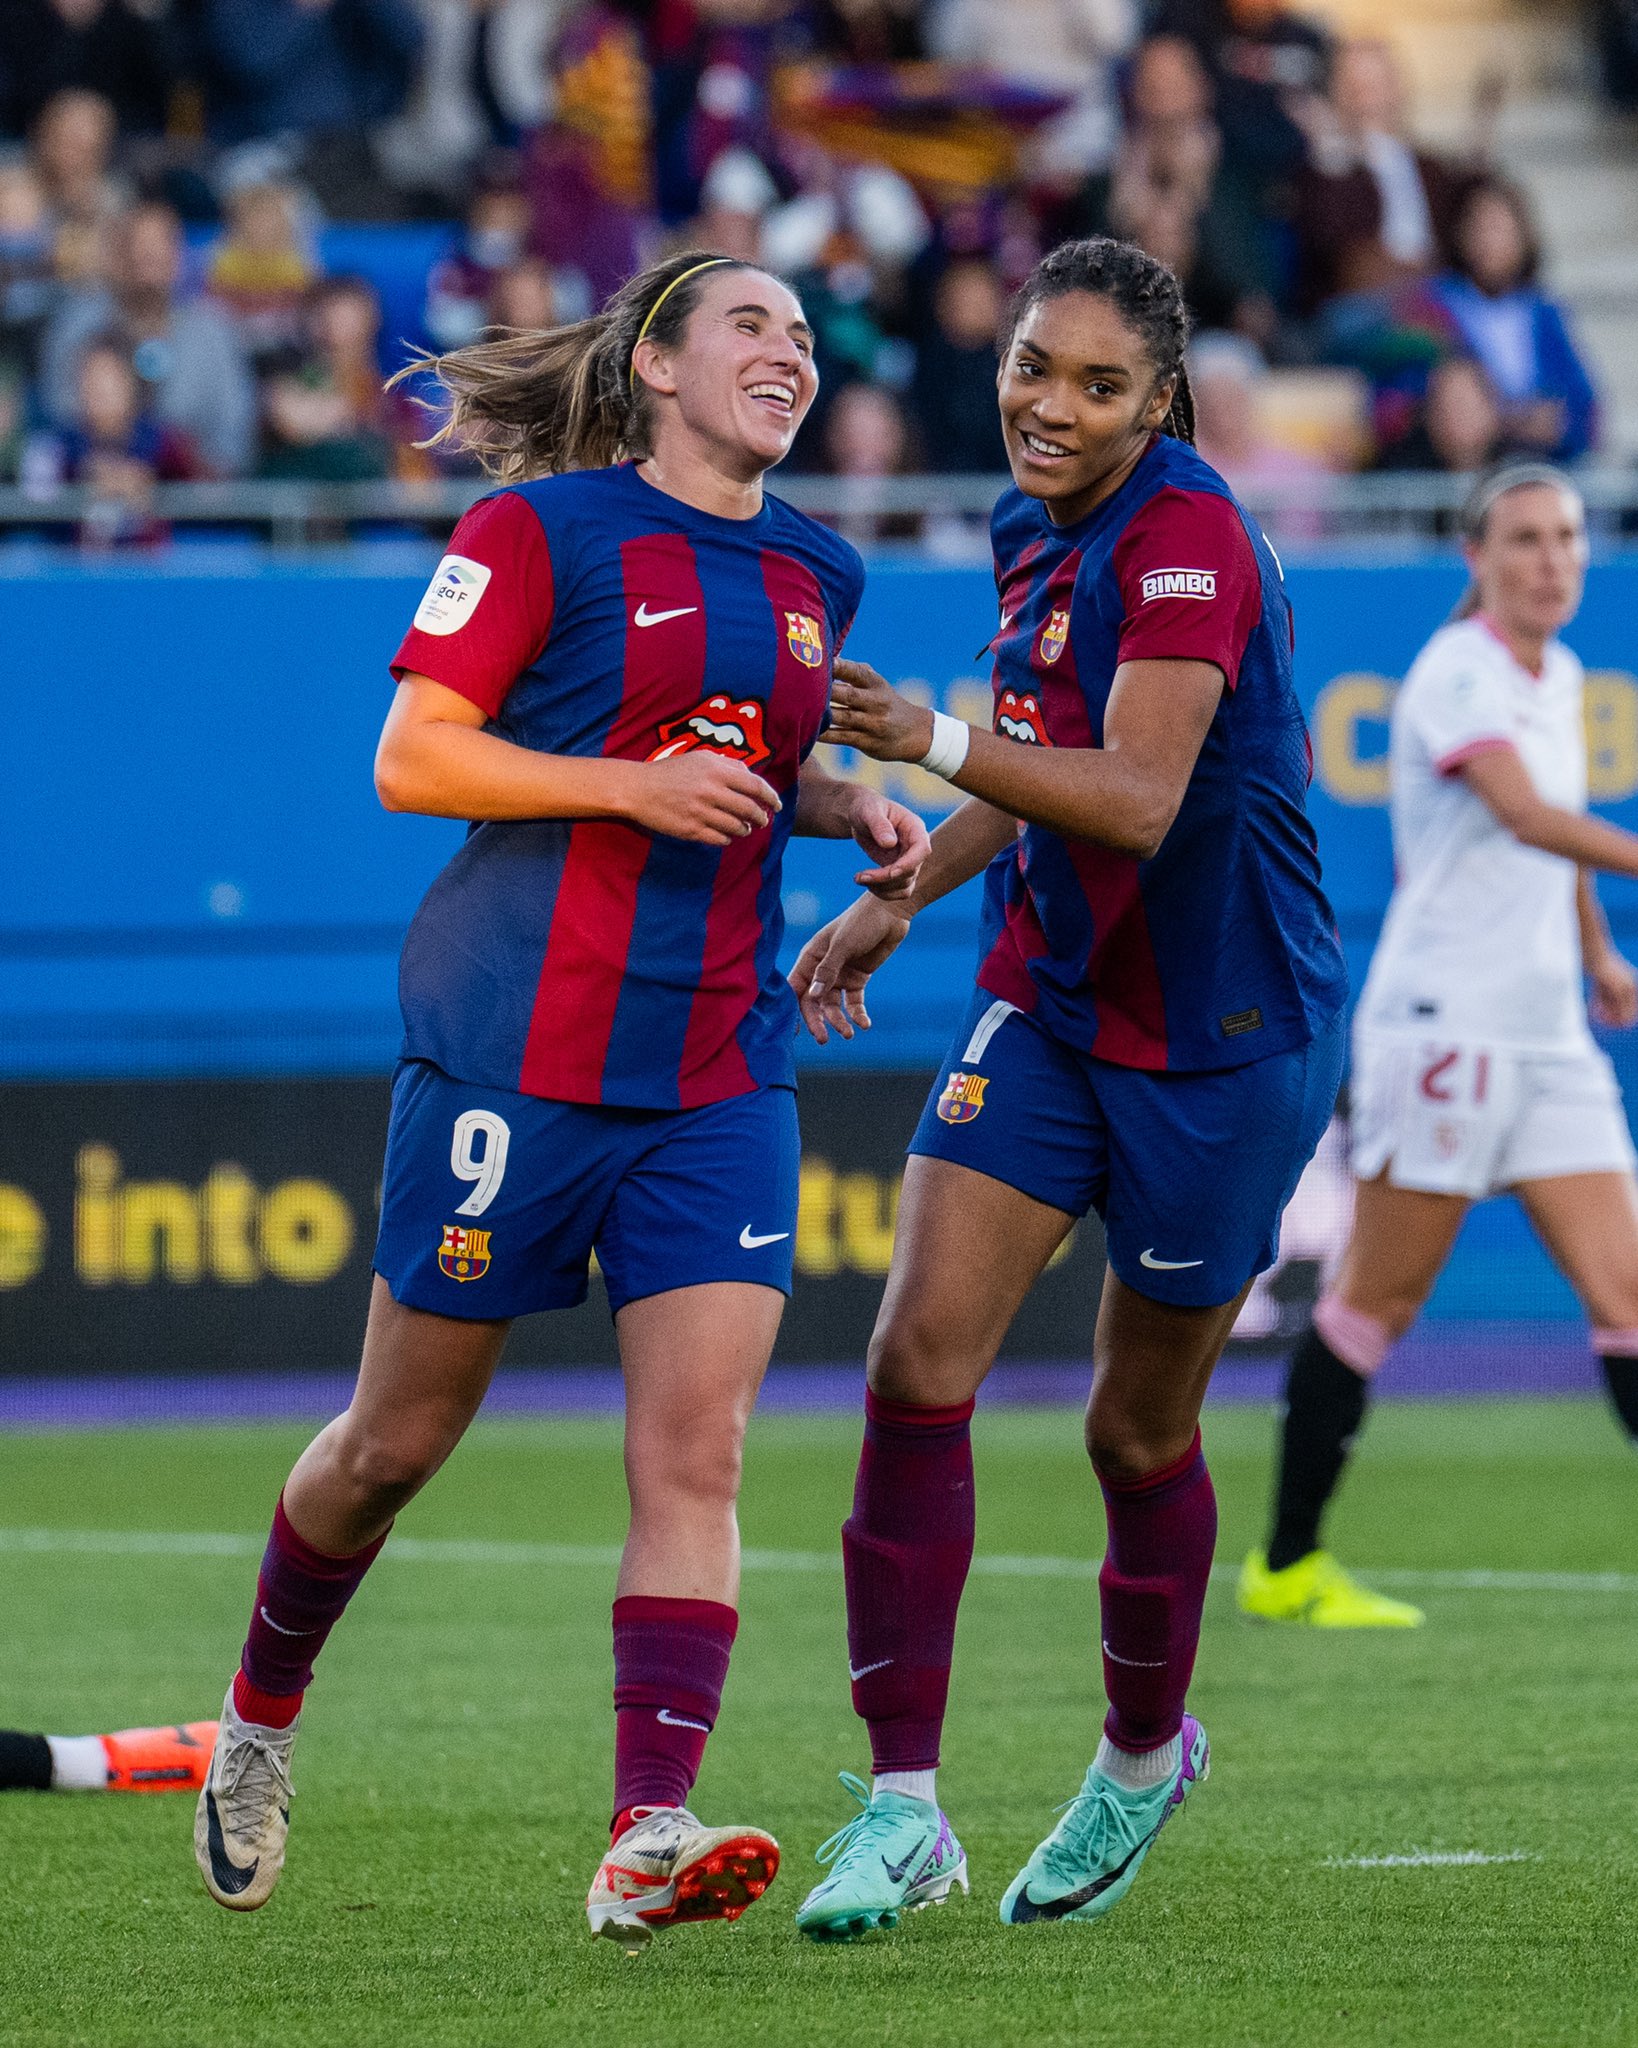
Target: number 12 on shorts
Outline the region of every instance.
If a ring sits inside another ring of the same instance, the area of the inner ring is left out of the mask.
[[[1424,1047],[1418,1084],[1420,1094],[1429,1101],[1445,1104],[1467,1101],[1478,1107],[1486,1101],[1490,1080],[1490,1055],[1488,1051],[1454,1047],[1441,1050]]]

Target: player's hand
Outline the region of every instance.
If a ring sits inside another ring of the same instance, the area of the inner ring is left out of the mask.
[[[1588,972],[1592,995],[1591,1007],[1594,1020],[1607,1027],[1625,1029],[1638,1023],[1638,970],[1612,947]]]
[[[912,894],[920,868],[930,853],[930,841],[926,826],[916,813],[874,791],[858,788],[852,799],[849,821],[855,841],[878,864],[858,871],[853,878],[856,884],[885,900],[900,900]]]
[[[897,947],[910,927],[910,911],[871,894],[857,899],[847,911],[817,932],[802,950],[787,980],[797,997],[803,1021],[818,1045],[826,1044],[832,1026],[845,1040],[871,1025],[862,994],[869,977]]]
[[[767,826],[782,807],[775,789],[741,762],[701,748],[660,761],[640,765],[626,813],[630,821],[656,832],[720,848]]]
[[[841,658],[834,665],[830,699],[830,723],[820,738],[826,742],[853,747],[872,758],[884,761],[920,762],[933,742],[932,711],[904,696],[867,664]]]

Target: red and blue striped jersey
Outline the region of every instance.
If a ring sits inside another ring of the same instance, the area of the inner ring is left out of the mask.
[[[781,862],[794,819],[798,772],[824,722],[832,663],[861,596],[864,567],[851,545],[772,497],[747,521],[705,514],[649,485],[631,464],[524,483],[481,500],[461,522],[392,666],[456,690],[487,713],[488,729],[517,744],[556,754],[650,760],[701,747],[742,759],[784,799],[772,824],[721,850],[614,821],[479,822],[429,889],[406,937],[399,976],[407,1057],[426,1059],[454,1077],[551,1099],[641,1108],[691,1108],[772,1084],[793,1085],[794,1002],[775,963],[782,935]]]
[[[1199,1071],[1239,1066],[1304,1043],[1346,1001],[1346,975],[1305,802],[1313,759],[1292,676],[1293,624],[1278,559],[1215,471],[1186,443],[1157,435],[1123,487],[1076,525],[1054,526],[1041,502],[1009,488],[991,518],[1002,626],[994,644],[995,731],[1022,743],[1099,747],[1112,680],[1122,661],[1175,658],[1215,663],[1227,684],[1172,828],[1148,861],[1030,824],[986,875],[979,985],[1030,1014],[1063,1042],[1115,1064],[1148,1070]]]

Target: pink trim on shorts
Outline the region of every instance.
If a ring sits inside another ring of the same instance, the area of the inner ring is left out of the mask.
[[[1328,1348],[1344,1363],[1361,1376],[1372,1377],[1380,1369],[1394,1341],[1388,1327],[1363,1311],[1349,1307],[1333,1294],[1326,1293],[1317,1302],[1313,1316],[1314,1328]]]

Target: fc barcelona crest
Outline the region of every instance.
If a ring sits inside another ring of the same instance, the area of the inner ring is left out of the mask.
[[[974,1120],[983,1106],[988,1077],[974,1073],[957,1071],[952,1073],[936,1107],[938,1116],[947,1123],[956,1124]]]
[[[824,646],[822,630],[818,621],[806,614],[787,611],[785,615],[787,626],[787,643],[793,655],[807,667],[821,667],[824,661]]]
[[[483,1278],[491,1263],[490,1245],[491,1235],[490,1231],[445,1224],[438,1259],[439,1266],[444,1275],[460,1283]]]
[[[1062,653],[1067,641],[1069,628],[1069,611],[1065,609],[1054,609],[1041,632],[1038,651],[1041,660],[1048,664],[1055,663]]]

